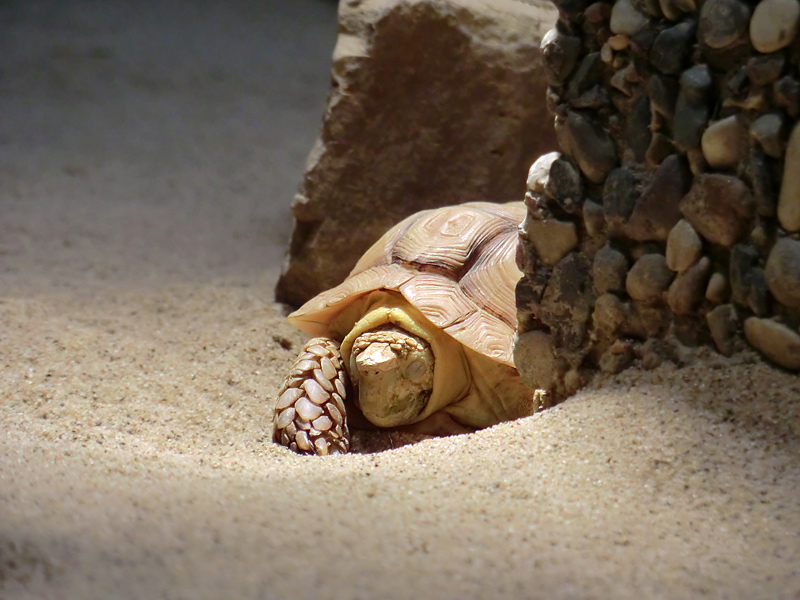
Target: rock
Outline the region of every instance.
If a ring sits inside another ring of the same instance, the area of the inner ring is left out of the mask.
[[[647,16],[639,12],[634,6],[631,0],[617,0],[614,4],[611,14],[609,25],[610,30],[615,34],[623,34],[629,36],[634,35],[648,23]]]
[[[730,292],[727,279],[722,273],[716,272],[711,275],[708,283],[705,294],[706,299],[713,304],[720,305],[726,302],[729,296]]]
[[[649,167],[654,168],[661,164],[666,157],[675,152],[675,149],[670,139],[661,133],[654,133],[651,138],[651,142],[645,154],[645,161]]]
[[[555,201],[562,210],[569,214],[577,214],[581,209],[583,198],[583,185],[579,170],[566,156],[561,155],[551,164],[549,175],[544,187],[544,191],[547,196]]]
[[[800,231],[800,124],[795,124],[788,141],[785,153],[785,159],[784,174],[777,206],[777,215],[781,226],[790,233]]]
[[[663,116],[671,122],[674,117],[678,92],[678,86],[673,78],[663,77],[653,73],[646,83],[646,95],[650,99],[652,112],[657,113]]]
[[[774,53],[774,54],[754,56],[748,60],[745,70],[746,75],[752,84],[758,86],[765,86],[774,83],[780,76],[785,64],[785,56],[781,53]]]
[[[650,101],[645,95],[641,95],[633,104],[627,119],[625,130],[625,138],[628,150],[632,156],[633,160],[640,163],[644,161],[648,149],[651,143],[652,134],[650,128],[652,117],[650,109]]]
[[[759,255],[757,251],[750,247],[742,244],[738,244],[732,248],[729,260],[729,269],[731,292],[731,296],[734,302],[749,308],[758,315],[765,315],[767,308],[767,289],[764,271],[759,265]]]
[[[666,251],[666,259],[667,265],[671,270],[682,273],[697,262],[700,259],[702,251],[702,240],[695,230],[688,221],[681,219],[670,232],[667,240]]]
[[[707,46],[714,49],[721,49],[730,46],[747,31],[750,20],[750,8],[745,4],[737,0],[706,0],[701,9],[698,28],[698,38]]]
[[[572,72],[577,64],[581,46],[580,38],[563,33],[554,27],[548,31],[542,39],[540,47],[548,84],[555,86],[562,84]]]
[[[668,289],[667,300],[668,305],[673,312],[678,315],[687,315],[693,312],[703,297],[710,271],[711,263],[709,257],[702,257],[699,261],[684,272],[678,275]]]
[[[660,8],[666,18],[672,21],[680,19],[684,13],[687,13],[696,11],[696,5],[694,0],[659,0]]]
[[[754,317],[750,317],[744,321],[744,332],[746,340],[763,355],[781,367],[792,370],[800,370],[800,335],[784,325],[772,320]]]
[[[781,238],[775,244],[770,252],[765,268],[765,279],[769,290],[778,302],[795,311],[800,311],[800,241],[789,238]]]
[[[739,179],[733,176],[714,173],[705,173],[696,177],[690,191],[680,202],[680,210],[693,227],[708,241],[730,248],[747,230],[754,213],[754,205],[752,195],[746,185]]]
[[[736,116],[731,116],[710,124],[703,134],[701,140],[701,146],[704,157],[710,167],[717,169],[725,169],[735,167],[744,147],[744,130]]]
[[[783,155],[783,147],[781,137],[783,126],[783,119],[780,114],[774,112],[765,114],[757,118],[751,125],[749,133],[752,138],[757,141],[762,148],[765,154],[774,158],[781,158]]]
[[[628,267],[628,263],[626,257],[620,252],[607,245],[598,251],[595,255],[592,267],[592,278],[596,292],[600,295],[610,292],[620,293],[625,291],[625,284]]]
[[[763,0],[755,7],[750,24],[750,37],[752,45],[757,51],[765,54],[774,52],[789,45],[794,39],[800,14],[800,3],[796,0]]]
[[[600,52],[591,52],[584,56],[574,73],[569,80],[567,88],[567,97],[571,103],[584,92],[593,86],[602,81],[603,66]]]
[[[550,175],[550,169],[554,161],[562,155],[558,152],[550,152],[539,157],[529,169],[527,180],[527,188],[529,192],[541,194],[545,193],[545,189]]]
[[[707,313],[706,318],[710,333],[717,349],[720,353],[726,356],[732,356],[735,350],[736,338],[739,327],[738,318],[734,306],[730,304],[726,304],[717,307]]]
[[[776,209],[775,184],[770,167],[760,146],[752,145],[750,151],[749,159],[746,164],[746,173],[751,183],[753,193],[756,212],[759,215],[765,217],[774,217]]]
[[[603,191],[603,206],[606,222],[613,227],[621,226],[627,221],[634,208],[638,194],[636,190],[637,182],[635,175],[628,169],[624,167],[620,167],[611,171],[606,179]]]
[[[588,234],[592,237],[599,237],[604,233],[605,225],[604,211],[602,206],[590,200],[585,200],[583,204],[582,218]]]
[[[665,241],[669,233],[681,218],[679,204],[689,188],[691,181],[691,175],[683,160],[676,153],[665,159],[656,170],[650,183],[644,190],[638,199],[625,230],[627,235],[636,241]]]
[[[555,356],[551,337],[543,331],[529,331],[516,337],[513,350],[514,362],[524,384],[533,389],[551,389],[554,384],[554,378],[556,374]]]
[[[556,119],[556,134],[560,145],[565,152],[574,159],[585,176],[593,183],[602,183],[608,174],[617,164],[616,152],[613,143],[601,126],[590,117],[575,111],[570,111],[565,119]]]
[[[643,302],[651,302],[660,298],[662,293],[669,287],[674,275],[667,266],[665,256],[658,254],[644,254],[632,267],[626,278],[626,291],[632,299]]]
[[[547,265],[556,265],[565,255],[576,247],[578,243],[577,231],[574,223],[560,221],[552,219],[537,220],[526,218],[521,235],[531,243],[539,258]]]
[[[632,365],[635,355],[632,345],[628,342],[618,340],[608,348],[601,356],[598,363],[600,370],[605,373],[613,374],[617,374]]]
[[[709,96],[713,82],[710,70],[707,65],[697,65],[683,72],[680,78],[680,90],[675,107],[673,139],[678,146],[685,150],[698,147],[709,116]]]
[[[554,345],[560,351],[578,350],[586,337],[587,326],[594,300],[594,296],[591,288],[590,267],[586,258],[579,253],[573,252],[566,256],[554,267],[541,303],[541,320],[550,330]]]
[[[630,43],[630,39],[628,36],[619,34],[621,35],[615,35],[609,38],[607,42],[608,46],[614,51],[621,51],[627,49]]]
[[[800,114],[800,82],[789,76],[778,79],[773,85],[773,91],[777,105],[786,109],[790,117],[797,119]]]
[[[656,37],[650,51],[650,60],[652,65],[662,73],[676,75],[681,73],[686,62],[691,54],[695,31],[695,24],[691,21],[685,21],[674,26],[663,29]]]
[[[610,293],[607,293],[600,296],[596,301],[593,314],[592,316],[594,327],[610,336],[614,334],[617,330],[626,320],[627,316],[627,312],[625,304],[616,296]]]
[[[341,282],[364,251],[388,228],[415,211],[460,201],[522,198],[526,172],[535,158],[556,148],[552,125],[543,102],[546,86],[544,68],[539,51],[540,38],[554,23],[557,12],[548,6],[503,0],[486,4],[439,0],[378,0],[362,3],[342,2],[339,13],[340,34],[333,56],[333,82],[319,141],[311,153],[302,184],[292,208],[295,224],[286,264],[277,286],[276,299],[294,306]]]

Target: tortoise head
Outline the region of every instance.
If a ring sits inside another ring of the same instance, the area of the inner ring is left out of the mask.
[[[393,324],[387,324],[362,333],[354,339],[350,357],[350,375],[355,393],[354,401],[368,420],[378,427],[392,427],[413,423],[426,408],[433,389],[435,360],[429,342]]]

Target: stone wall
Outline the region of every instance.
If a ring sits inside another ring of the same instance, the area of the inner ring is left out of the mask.
[[[800,109],[800,43],[796,35],[800,6],[797,0],[622,0],[590,3],[583,0],[555,0],[560,12],[558,23],[541,44],[549,83],[547,99],[563,154],[543,156],[530,171],[526,201],[528,209],[518,261],[526,276],[518,286],[519,328],[515,360],[524,380],[533,387],[548,387],[560,398],[573,392],[597,369],[615,373],[637,361],[648,369],[667,359],[680,363],[691,357],[693,347],[710,345],[729,357],[746,342],[782,368],[800,370],[800,129],[795,125]]]
[[[333,58],[333,80],[320,138],[309,156],[306,173],[292,207],[296,221],[287,258],[276,292],[277,300],[296,305],[342,281],[362,253],[389,227],[409,214],[425,208],[477,200],[507,200],[523,197],[526,171],[536,157],[555,148],[552,120],[543,103],[546,87],[539,48],[542,35],[554,24],[556,14],[551,4],[508,0],[342,0],[339,11],[340,32]]]

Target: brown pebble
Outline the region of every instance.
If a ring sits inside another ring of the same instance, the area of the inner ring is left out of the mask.
[[[682,219],[671,230],[667,240],[666,251],[666,257],[667,265],[671,270],[681,273],[696,263],[700,258],[702,251],[702,241],[700,237],[688,221]]]
[[[732,356],[735,350],[736,335],[739,327],[738,322],[738,318],[734,306],[730,304],[725,304],[712,309],[706,316],[707,322],[712,339],[718,351],[725,356]]]
[[[770,253],[765,266],[765,279],[769,290],[778,302],[791,309],[800,311],[800,242],[789,238],[782,238],[775,244]]]
[[[674,276],[673,272],[667,267],[665,257],[660,254],[644,254],[633,266],[626,277],[626,290],[629,296],[634,300],[646,302],[658,299],[669,286]]]
[[[722,273],[716,272],[711,275],[707,286],[705,295],[706,299],[715,304],[722,304],[726,302],[729,296],[730,292],[727,278]]]
[[[730,248],[746,231],[754,212],[754,204],[752,195],[747,186],[738,177],[716,173],[705,173],[696,177],[690,192],[680,201],[680,210],[693,227],[706,239],[713,243]]]
[[[703,297],[704,292],[709,275],[711,264],[709,257],[702,257],[699,261],[677,277],[670,286],[667,295],[667,301],[670,308],[676,315],[687,315],[693,312]]]
[[[745,337],[750,344],[770,360],[787,369],[794,370],[800,370],[800,335],[796,332],[782,324],[772,320],[755,317],[750,317],[744,321],[744,329]]]

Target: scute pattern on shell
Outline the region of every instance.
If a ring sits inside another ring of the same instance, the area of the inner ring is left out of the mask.
[[[500,204],[476,202],[420,212],[409,217],[390,230],[365,254],[342,284],[318,296],[290,317],[294,324],[312,335],[323,336],[328,334],[326,325],[335,314],[365,294],[378,289],[398,291],[428,319],[465,346],[496,361],[513,366],[512,347],[516,316],[514,286],[521,276],[515,261],[518,227],[527,213],[523,202]]]

